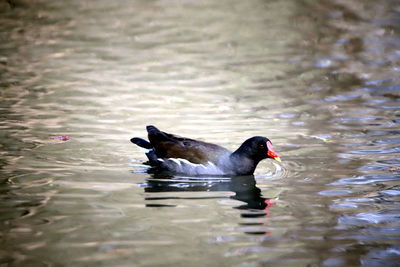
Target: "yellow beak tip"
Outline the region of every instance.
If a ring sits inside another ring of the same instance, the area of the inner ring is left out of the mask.
[[[274,158],[276,161],[281,162],[281,159],[278,157],[274,157]]]

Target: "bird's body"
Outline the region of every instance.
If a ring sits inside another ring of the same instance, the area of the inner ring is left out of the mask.
[[[149,141],[136,137],[131,139],[131,142],[143,148],[148,149],[146,156],[148,157],[150,164],[173,172],[191,175],[248,175],[253,173],[258,163],[263,159],[270,157],[279,160],[279,158],[272,149],[272,144],[270,140],[264,137],[255,136],[245,141],[236,151],[232,152],[218,145],[175,135],[163,132],[152,126],[146,126]]]

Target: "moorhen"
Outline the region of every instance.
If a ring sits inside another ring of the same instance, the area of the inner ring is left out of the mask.
[[[171,134],[161,131],[152,125],[146,127],[149,141],[136,137],[129,140],[138,146],[146,149],[146,156],[148,157],[150,165],[173,172],[191,175],[249,175],[253,174],[258,163],[263,159],[270,158],[280,161],[280,159],[273,149],[271,141],[265,137],[256,136],[246,140],[236,151],[232,152],[218,145]]]

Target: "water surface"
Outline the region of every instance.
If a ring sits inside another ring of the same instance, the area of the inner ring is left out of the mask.
[[[0,228],[1,232],[0,263],[6,266],[207,266],[398,266],[400,252],[400,173],[399,103],[400,91],[400,4],[396,1],[187,1],[28,1],[0,2],[1,172]],[[233,150],[249,137],[262,134],[270,138],[283,162],[262,161],[253,177],[199,177],[171,176],[147,172],[144,155],[128,141],[133,136],[145,137],[145,127],[151,123],[166,131],[219,144]]]

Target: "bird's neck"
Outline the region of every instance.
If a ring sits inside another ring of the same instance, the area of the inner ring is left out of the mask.
[[[244,175],[248,175],[253,174],[260,160],[256,159],[253,158],[251,154],[249,154],[249,151],[241,147],[231,154],[231,159],[235,167],[238,174]]]

